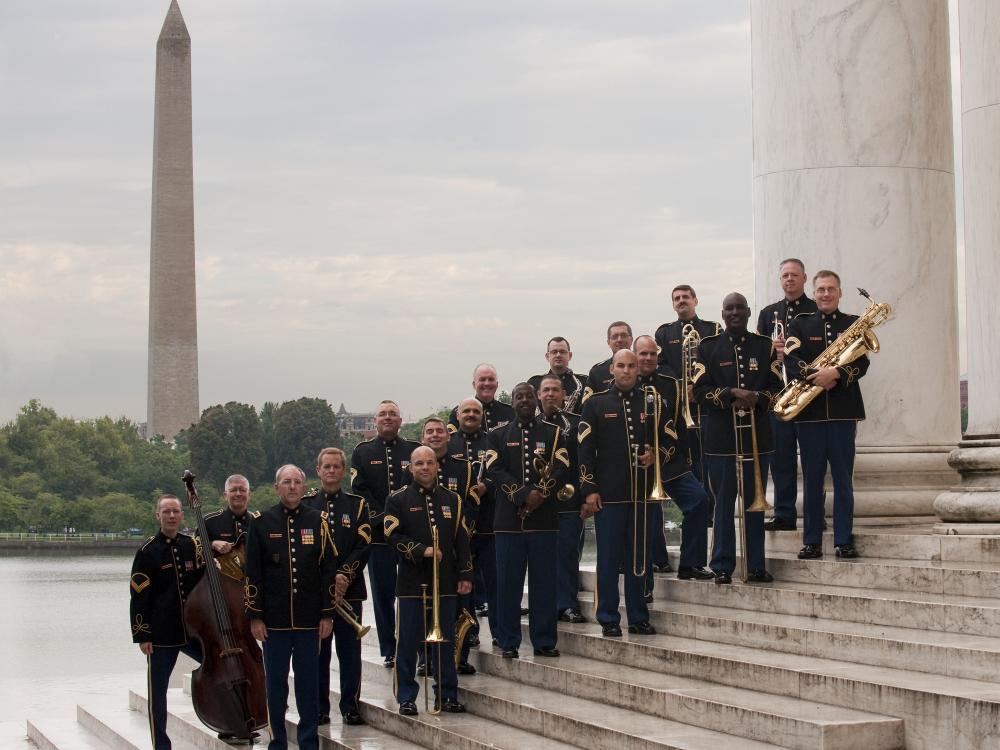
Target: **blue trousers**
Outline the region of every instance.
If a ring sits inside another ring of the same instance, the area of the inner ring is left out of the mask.
[[[557,613],[567,609],[578,610],[579,574],[579,564],[582,552],[584,532],[584,522],[578,511],[568,512],[558,513],[558,526],[557,601]]]
[[[341,714],[357,710],[362,673],[361,642],[357,639],[355,630],[341,617],[335,614],[333,620],[333,635],[321,641],[319,657],[318,701],[319,714],[329,716],[331,712],[330,695],[330,666],[334,645],[338,657],[340,693],[339,709]],[[362,601],[345,601],[353,611],[357,620],[361,623],[362,613]]]
[[[833,515],[834,543],[838,546],[852,543],[854,507],[853,477],[855,454],[856,422],[852,421],[798,422],[800,450],[803,470],[804,490],[803,496],[804,544],[821,544],[825,507],[823,486],[828,464],[830,469],[833,485]]]
[[[557,637],[557,589],[556,580],[558,531],[499,532],[495,534],[497,573],[497,629],[495,633],[502,649],[518,649],[521,641],[520,611],[526,571],[528,576],[529,633],[533,648],[555,648]]]
[[[488,620],[492,635],[496,637],[497,579],[497,572],[495,540],[494,533],[481,534],[477,532],[471,540],[471,550],[473,557],[475,579],[473,596],[476,604],[485,603],[488,609]]]
[[[772,413],[770,416],[772,432],[774,437],[775,449],[771,457],[770,469],[774,490],[774,519],[794,525],[797,521],[796,501],[798,468],[797,463],[797,427],[795,423],[780,421]]]
[[[707,523],[709,515],[709,500],[707,492],[693,473],[687,472],[663,483],[666,490],[683,515],[681,529],[682,533],[679,568],[704,568],[707,556]]]
[[[715,491],[712,485],[711,479],[701,447],[701,437],[700,426],[687,431],[689,450],[691,458],[691,470],[696,479],[701,483],[708,497],[708,515],[710,519],[714,517],[715,499]]]
[[[156,750],[170,750],[172,746],[166,731],[167,709],[167,692],[171,675],[179,654],[184,653],[201,664],[202,658],[200,647],[193,642],[182,646],[154,646],[152,654],[147,657],[148,689],[148,699],[150,723],[153,746]]]
[[[426,613],[420,597],[398,598],[399,618],[399,628],[394,677],[396,699],[401,704],[408,701],[415,702],[419,692],[419,685],[415,678],[415,670],[418,652],[422,652],[425,632],[431,629],[430,601]],[[435,693],[439,689],[444,700],[457,699],[457,676],[454,660],[454,649],[456,596],[440,596],[439,611],[439,624],[442,632],[447,640],[439,646],[428,646],[431,675],[436,671],[439,650],[443,675],[435,675]]]
[[[368,571],[371,595],[381,656],[385,658],[393,655],[396,651],[395,594],[399,559],[394,549],[385,544],[372,544],[369,549]]]
[[[269,723],[272,737],[267,750],[287,750],[288,746],[285,718],[289,690],[288,681],[290,662],[294,675],[295,704],[299,715],[296,739],[299,750],[318,750],[318,656],[320,648],[318,630],[278,630],[268,629],[267,638],[264,642],[263,651]]]
[[[722,456],[706,455],[706,463],[716,495],[713,548],[710,566],[713,571],[731,573],[735,570],[736,564],[734,513],[737,493],[736,466],[736,456]],[[746,550],[747,570],[752,572],[765,570],[764,535],[764,513],[745,513]],[[755,486],[752,461],[746,459],[743,463],[744,507],[748,507],[753,502]],[[769,454],[761,454],[759,468],[762,485],[766,489]]]
[[[620,624],[618,578],[620,569],[624,569],[626,613],[630,625],[649,621],[648,608],[645,601],[645,576],[634,576],[633,558],[634,516],[633,510],[634,504],[630,502],[605,503],[594,517],[597,542],[597,563],[596,567],[597,581],[597,620],[601,625]],[[638,534],[640,544],[642,532],[640,527]],[[639,513],[644,513],[640,506]]]

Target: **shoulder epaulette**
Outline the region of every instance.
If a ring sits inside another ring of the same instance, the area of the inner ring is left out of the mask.
[[[223,511],[221,509],[202,515],[205,520],[221,515]]]
[[[403,493],[407,488],[408,490],[409,485],[406,485],[390,492],[387,498]]]
[[[750,331],[748,328],[748,333],[749,333],[756,337],[760,338],[765,339],[768,341],[772,341],[771,337],[758,333],[754,331]]]
[[[140,548],[141,550],[146,548],[156,537],[156,535],[154,535],[149,537],[145,540]]]
[[[722,335],[722,331],[718,331],[717,333],[713,334],[708,334],[701,337],[701,341],[703,342],[710,339],[715,339]]]
[[[817,313],[815,312],[804,312],[796,315],[795,315],[793,319],[803,318],[806,317],[813,316]]]
[[[310,488],[308,491],[301,499],[304,500],[312,499],[318,496],[319,492],[318,488]]]

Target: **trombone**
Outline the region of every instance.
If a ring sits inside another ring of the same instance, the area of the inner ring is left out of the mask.
[[[701,338],[699,333],[691,323],[687,323],[682,328],[681,334],[682,338],[681,345],[681,382],[683,403],[682,410],[685,423],[688,428],[694,427],[696,423],[692,416],[690,400],[688,396],[689,388],[694,380],[696,358]]]
[[[353,609],[342,600],[334,601],[334,611],[355,630],[357,639],[360,640],[371,630],[371,625],[362,625],[355,616]]]
[[[776,310],[774,313],[772,335],[772,342],[785,339],[785,325],[780,321],[778,312]],[[787,387],[788,383],[787,373],[784,365],[784,361],[782,358],[781,370],[783,385]]]
[[[772,509],[772,505],[767,502],[761,476],[755,417],[755,408],[748,411],[742,407],[733,406],[732,413],[735,447],[737,502],[737,516],[740,527],[741,553],[737,561],[739,577],[743,583],[748,583],[746,513],[762,513]],[[748,460],[752,462],[754,485],[754,499],[749,507],[745,507],[745,487],[743,473],[743,467]],[[749,429],[751,434],[751,455],[748,459],[743,450],[742,431]]]
[[[641,564],[638,546],[639,534],[639,446],[634,446],[632,494],[633,508],[633,575],[640,577],[646,575],[648,540],[648,502],[661,502],[667,497],[663,491],[660,465],[659,438],[659,426],[661,411],[660,400],[654,385],[643,386],[646,430],[651,422],[653,437],[652,443],[654,476],[653,481],[653,488],[647,497],[642,498],[642,543]],[[649,447],[648,440],[645,447]]]
[[[447,642],[440,625],[439,561],[438,563],[439,543],[438,530],[436,525],[432,525],[432,592],[431,597],[432,629],[428,633],[426,615],[428,606],[427,583],[422,584],[422,609],[424,613],[424,660],[425,666],[424,681],[425,711],[433,716],[441,713],[441,699],[440,688],[443,677],[441,648],[443,643]],[[435,673],[439,686],[439,691],[435,697],[433,710],[430,706],[429,692],[430,664],[428,653],[430,646],[436,646],[436,669]]]

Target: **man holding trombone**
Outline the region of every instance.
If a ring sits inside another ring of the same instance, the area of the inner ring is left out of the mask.
[[[386,542],[400,557],[396,591],[398,606],[398,634],[395,664],[395,688],[400,714],[410,716],[418,714],[416,702],[419,688],[414,676],[418,647],[424,642],[427,663],[433,665],[436,693],[433,709],[428,708],[429,698],[425,684],[425,709],[431,712],[463,713],[466,707],[458,701],[454,646],[456,598],[471,593],[473,572],[469,546],[469,532],[464,520],[462,497],[438,484],[438,463],[432,448],[421,446],[412,451],[409,468],[415,481],[390,494],[385,505],[384,530]]]
[[[744,296],[735,292],[724,297],[722,314],[726,329],[720,334],[703,338],[699,346],[695,393],[702,410],[702,444],[709,476],[716,495],[713,548],[710,566],[716,575],[716,584],[729,584],[737,564],[734,525],[734,506],[739,496],[739,516],[742,536],[740,566],[740,577],[745,582],[771,582],[773,578],[765,567],[764,542],[764,511],[770,508],[764,497],[769,456],[773,450],[769,413],[772,402],[781,389],[780,365],[770,338],[748,331],[747,327],[750,311]]]
[[[336,590],[337,599],[332,636],[321,639],[319,658],[319,725],[330,723],[330,666],[334,642],[339,664],[340,692],[339,707],[344,725],[360,725],[365,723],[358,709],[362,670],[360,638],[367,629],[361,626],[362,603],[368,596],[363,572],[367,561],[372,536],[368,507],[363,497],[343,491],[341,486],[346,467],[346,456],[340,448],[329,447],[321,450],[317,457],[316,472],[323,487],[317,492],[302,499],[305,504],[325,513],[337,554]]]

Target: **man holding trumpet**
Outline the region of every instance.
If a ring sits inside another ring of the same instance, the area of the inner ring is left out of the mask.
[[[358,709],[362,664],[359,630],[362,614],[362,602],[368,597],[363,573],[367,560],[372,536],[367,503],[361,496],[342,491],[341,486],[346,467],[346,458],[342,449],[329,447],[321,450],[317,457],[316,472],[323,486],[319,491],[302,499],[308,506],[325,513],[337,552],[336,575],[335,580],[338,614],[333,618],[333,634],[321,640],[319,659],[319,725],[328,724],[330,720],[330,665],[334,643],[339,662],[340,698],[339,707],[344,725],[359,725],[365,723]],[[354,618],[353,624],[340,611]]]
[[[438,484],[438,463],[432,448],[421,446],[412,451],[409,468],[414,481],[405,487],[390,494],[386,501],[384,521],[385,541],[400,557],[396,591],[398,606],[398,636],[395,660],[395,688],[400,714],[410,716],[418,714],[416,700],[419,690],[415,677],[417,653],[421,642],[429,643],[428,634],[435,632],[444,634],[443,640],[435,640],[427,658],[433,669],[437,696],[435,706],[440,702],[440,710],[451,713],[463,713],[466,707],[458,701],[454,648],[456,598],[471,593],[473,572],[469,546],[469,532],[464,520],[462,497]]]
[[[741,495],[743,542],[742,547],[745,581],[770,582],[773,578],[765,567],[764,542],[764,497],[769,456],[773,449],[769,412],[773,400],[781,390],[780,366],[771,339],[746,330],[750,311],[744,296],[735,292],[724,297],[722,314],[726,329],[720,334],[703,338],[699,347],[695,394],[702,409],[702,443],[710,479],[716,495],[713,548],[710,566],[719,585],[731,583],[736,564],[734,510],[737,495]]]

